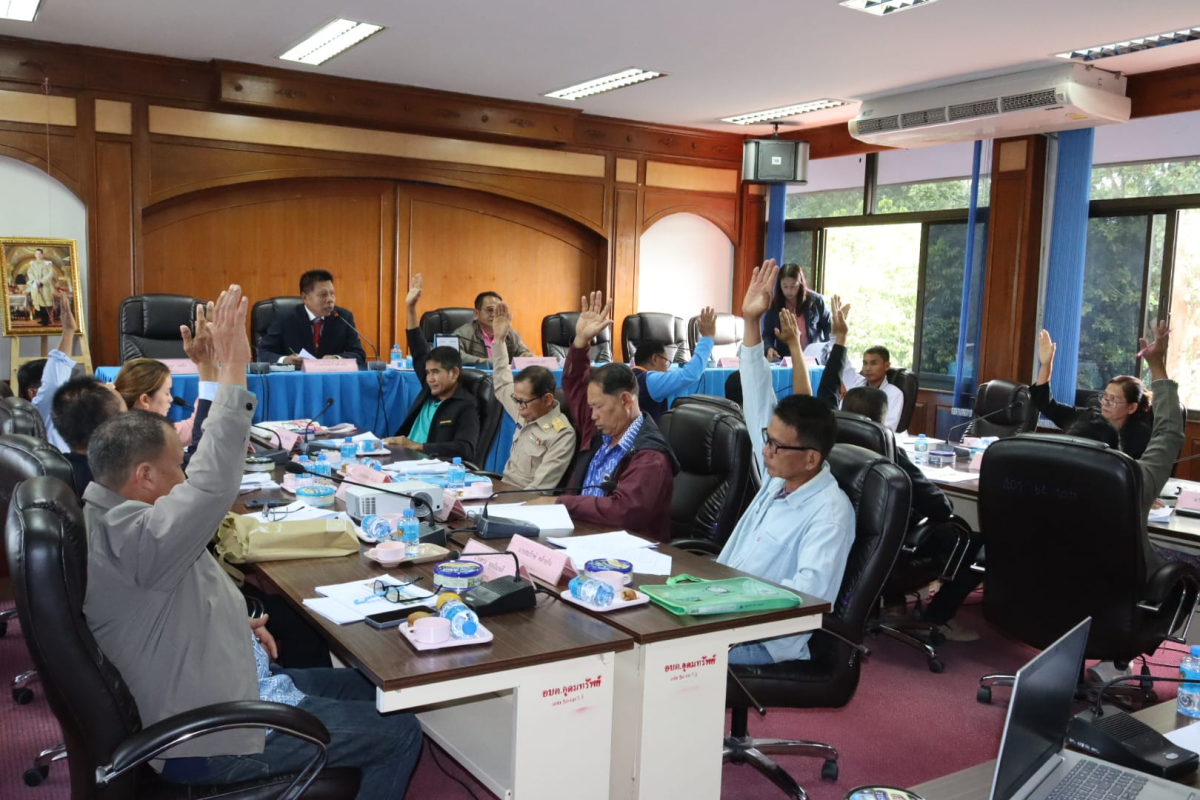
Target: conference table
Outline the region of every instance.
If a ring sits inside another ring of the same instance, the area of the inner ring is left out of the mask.
[[[358,669],[376,685],[378,711],[415,710],[427,734],[501,798],[659,798],[673,795],[718,800],[720,790],[728,648],[737,643],[816,630],[830,604],[801,594],[801,605],[790,609],[699,617],[676,616],[652,604],[601,614],[540,594],[536,609],[483,618],[482,624],[496,636],[490,644],[420,654],[401,641],[397,630],[375,630],[359,622],[339,626],[305,608],[302,600],[316,596],[315,586],[372,578],[386,572],[399,577],[416,572],[431,587],[432,565],[384,569],[361,553],[353,556],[258,563],[254,572],[315,625],[339,660]],[[658,550],[672,557],[671,573],[714,579],[744,575],[702,556],[662,545]],[[254,497],[287,499],[277,489],[243,495],[235,511],[253,514],[243,502]],[[607,531],[613,527],[576,522],[572,536]],[[666,582],[666,576],[634,575],[634,585]],[[451,530],[447,546],[465,544],[470,534]],[[505,540],[488,540],[497,549],[507,545]]]
[[[992,760],[912,787],[912,791],[926,800],[988,800],[996,761]],[[1176,713],[1176,703],[1173,699],[1136,712],[1132,715],[1162,734],[1195,723],[1194,719]],[[1194,772],[1178,782],[1182,785],[1200,788],[1200,772]]]

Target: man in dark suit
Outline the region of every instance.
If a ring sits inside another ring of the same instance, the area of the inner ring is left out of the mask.
[[[355,328],[353,315],[346,309],[337,306],[333,275],[326,270],[314,269],[304,273],[300,280],[300,293],[303,303],[292,311],[277,314],[259,342],[259,360],[299,366],[302,360],[300,353],[305,351],[318,358],[355,358],[360,368],[365,367],[366,357]]]

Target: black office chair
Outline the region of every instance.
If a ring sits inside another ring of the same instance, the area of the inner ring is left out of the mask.
[[[543,317],[541,330],[544,356],[565,359],[574,339],[579,312],[562,312]],[[592,363],[608,363],[612,361],[612,335],[611,328],[605,328],[600,334],[593,338],[589,350],[589,357]]]
[[[486,463],[492,446],[499,430],[504,411],[494,393],[491,375],[475,369],[465,368],[461,370],[460,382],[465,391],[475,399],[480,421],[480,430],[473,459],[463,459],[472,462],[471,467],[480,468]]]
[[[683,364],[690,360],[692,351],[688,343],[687,322],[683,319],[663,312],[643,312],[627,316],[623,321],[621,331],[623,361],[631,364],[636,350],[636,342],[643,340],[654,340],[663,342],[666,346],[666,357],[673,363]]]
[[[472,322],[475,318],[475,312],[473,308],[447,307],[424,312],[420,319],[419,325],[430,347],[434,347],[436,335],[449,335],[463,325]]]
[[[194,297],[170,294],[143,294],[129,297],[122,301],[119,310],[119,348],[121,363],[139,357],[162,359],[187,358],[180,334],[180,325],[194,326],[196,305],[202,302]]]
[[[995,442],[985,451],[979,481],[979,519],[987,556],[983,613],[988,622],[1005,635],[1043,650],[1086,616],[1094,618],[1084,658],[1126,664],[1141,655],[1153,653],[1165,639],[1182,643],[1196,607],[1200,577],[1192,566],[1173,561],[1149,571],[1143,546],[1146,521],[1140,502],[1142,476],[1135,460],[1098,442],[1059,435],[1030,434]],[[1011,684],[1011,676],[989,675],[981,679],[978,700],[989,703],[992,686]],[[1153,699],[1148,687],[1135,692],[1135,699]]]
[[[715,347],[714,352],[714,358],[718,358],[724,355],[737,355],[737,350],[744,338],[744,321],[741,317],[728,313],[721,312],[717,314],[715,333],[713,337]],[[696,346],[700,338],[699,327],[699,316],[694,316],[688,320],[688,340],[690,351],[695,352]]]
[[[870,654],[862,644],[869,617],[878,603],[880,592],[899,551],[909,515],[912,488],[905,473],[883,457],[853,445],[836,444],[828,460],[835,477],[856,511],[856,532],[837,597],[831,611],[809,641],[811,660],[752,666],[731,666],[726,701],[732,709],[731,733],[725,740],[723,760],[752,765],[791,797],[802,798],[806,796],[795,780],[765,754],[772,751],[823,758],[822,777],[836,781],[838,751],[829,745],[809,741],[752,738],[747,728],[750,707],[765,715],[765,707],[834,708],[844,707],[855,693],[859,681],[862,657]]]
[[[735,370],[728,375],[724,387],[725,397],[740,407],[742,406],[744,397],[743,394],[741,380],[739,371]]]
[[[28,648],[43,681],[47,697],[63,732],[69,761],[72,797],[117,800],[136,797],[187,798],[217,796],[247,798],[275,797],[291,787],[290,798],[311,790],[310,797],[351,798],[358,792],[358,770],[332,769],[322,772],[329,733],[317,718],[300,708],[259,701],[234,701],[197,708],[143,728],[135,702],[118,671],[98,648],[82,612],[87,583],[88,546],[82,511],[71,487],[57,478],[39,477],[20,483],[10,505],[5,529],[8,558],[13,568],[15,598]],[[146,763],[183,741],[233,727],[265,728],[312,743],[317,752],[299,774],[221,787],[182,786],[162,782]]]
[[[903,368],[891,368],[886,373],[886,378],[889,383],[896,386],[901,390],[904,399],[903,408],[897,426],[896,433],[902,433],[907,431],[914,412],[919,390],[919,382],[915,373]]]
[[[1005,438],[1035,430],[1038,415],[1031,399],[1028,385],[1002,380],[992,380],[979,385],[974,404],[974,417],[965,429],[964,436]]]
[[[280,296],[257,301],[251,309],[251,341],[253,345],[254,356],[257,360],[258,346],[261,339],[268,331],[274,319],[278,315],[292,312],[295,308],[303,303],[302,299],[296,296]]]
[[[693,552],[718,555],[754,495],[753,460],[749,435],[741,415],[713,404],[694,402],[681,404],[677,402],[659,421],[659,427],[680,464],[680,471],[675,475],[671,506],[671,545]]]
[[[14,434],[33,437],[38,439],[45,440],[46,436],[44,421],[36,408],[29,401],[13,396],[0,401],[0,435]]]

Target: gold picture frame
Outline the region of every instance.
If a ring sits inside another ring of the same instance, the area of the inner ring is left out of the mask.
[[[83,319],[76,240],[39,237],[0,238],[0,273],[8,295],[4,304],[3,333],[9,337],[43,337],[61,335],[61,309],[71,307],[77,321]]]

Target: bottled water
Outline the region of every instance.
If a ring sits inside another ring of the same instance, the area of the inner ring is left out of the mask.
[[[306,473],[302,474],[297,474],[295,480],[295,486],[297,489],[306,487],[310,487],[314,485],[314,479],[311,474]],[[313,468],[312,463],[307,455],[300,455],[298,459],[298,464],[307,471]]]
[[[320,453],[313,469],[320,477],[313,482],[318,485],[332,485],[332,466],[329,462],[325,453]]]
[[[914,456],[913,460],[916,465],[927,465],[929,460],[928,454],[929,448],[929,443],[925,434],[919,434],[914,444]]]
[[[1200,718],[1200,645],[1191,645],[1190,654],[1183,657],[1180,662],[1180,677],[1189,681],[1179,684],[1177,695],[1177,709],[1178,713],[1194,718]]]
[[[374,471],[382,471],[382,463],[375,459],[366,458],[368,459],[362,459],[360,463]]]
[[[358,449],[358,444],[350,437],[345,437],[339,448],[339,450],[343,463],[353,463],[357,455]]]
[[[606,607],[612,604],[614,600],[614,590],[611,584],[595,579],[578,576],[569,581],[569,590],[574,597],[586,603],[599,607]]]
[[[393,344],[390,355],[390,359],[391,365],[395,368],[403,368],[405,362],[402,350],[400,344]]]
[[[466,470],[460,457],[455,457],[450,467],[447,472],[447,488],[451,491],[461,492],[465,488],[466,478]]]
[[[401,535],[400,540],[405,544],[405,558],[417,558],[420,554],[420,525],[412,508],[403,510],[403,516],[398,526]]]
[[[478,619],[475,613],[464,604],[456,593],[446,593],[441,596],[437,602],[439,616],[449,620],[451,625],[451,636],[460,639],[474,636],[478,629]]]
[[[390,521],[381,515],[372,514],[363,518],[361,527],[365,535],[369,538],[377,542],[385,541],[391,538],[393,529]]]

